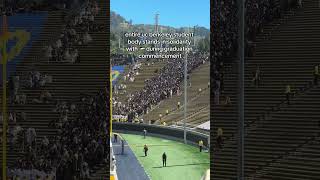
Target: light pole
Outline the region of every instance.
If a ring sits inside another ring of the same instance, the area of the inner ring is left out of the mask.
[[[187,137],[186,126],[187,110],[187,78],[188,74],[187,69],[187,63],[188,51],[185,51],[184,69],[184,119],[183,124],[184,128],[183,126],[184,132],[184,143],[187,143]],[[188,28],[188,34],[190,31],[189,26]],[[188,35],[188,39],[189,41],[189,37]]]
[[[184,143],[187,143],[186,134],[186,126],[187,110],[187,57],[188,55],[186,50],[185,54],[184,67],[184,120],[183,124],[184,128],[183,126],[184,132]]]

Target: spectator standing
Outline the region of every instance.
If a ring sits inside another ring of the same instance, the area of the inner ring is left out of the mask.
[[[202,152],[203,146],[203,141],[201,139],[199,142],[199,148],[200,152]]]
[[[318,134],[317,134],[320,142],[320,120],[318,120]]]
[[[290,105],[290,101],[291,91],[291,87],[292,86],[288,85],[287,84],[285,92],[286,96],[286,100],[288,105]]]
[[[302,7],[302,0],[298,0],[298,5],[301,9]]]
[[[261,67],[257,66],[255,71],[253,80],[254,86],[257,86],[255,87],[259,86],[260,82],[260,77],[261,73],[260,68]]]
[[[318,85],[319,73],[319,65],[316,65],[314,68],[314,85],[318,86],[316,85]]]
[[[114,142],[117,143],[117,139],[118,135],[116,134],[114,134]]]
[[[14,96],[14,86],[13,79],[10,75],[8,83],[9,93],[9,98],[11,102],[13,102]]]
[[[166,153],[164,152],[162,156],[163,166],[164,167],[166,167],[166,163],[167,157]]]
[[[143,130],[144,140],[146,138],[147,130],[145,129]]]
[[[231,100],[230,96],[225,96],[225,100],[224,105],[228,105],[232,104],[231,101]]]
[[[123,156],[124,152],[124,141],[125,140],[121,139],[121,153]]]
[[[318,120],[318,136],[320,139],[320,120]]]
[[[145,143],[144,148],[144,152],[145,156],[147,156],[148,148],[148,147]]]
[[[223,134],[223,129],[222,128],[218,128],[217,135],[217,149],[222,149],[223,141],[223,136],[222,138]]]

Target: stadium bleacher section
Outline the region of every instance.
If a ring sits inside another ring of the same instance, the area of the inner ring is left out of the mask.
[[[133,117],[135,112],[139,117],[144,114],[155,106],[161,101],[167,99],[172,95],[180,94],[178,93],[181,92],[180,87],[183,77],[183,61],[179,59],[175,59],[166,62],[162,69],[161,68],[156,75],[151,78],[146,80],[144,86],[141,90],[133,92],[127,102],[120,102],[114,103],[113,111],[119,115],[127,115],[132,113]],[[190,72],[206,62],[208,58],[205,54],[197,53],[192,55],[188,59],[188,72]]]
[[[319,6],[317,0],[304,0],[302,8],[295,8],[264,26],[254,42],[256,46],[254,55],[245,57],[245,143],[245,178],[252,179],[317,179],[319,176],[313,168],[319,166],[318,155],[315,151],[320,147],[316,141],[318,128],[319,107],[317,103],[319,98],[319,88],[313,84],[313,67],[319,64],[319,20]],[[212,159],[213,164],[212,179],[234,179],[237,175],[237,145],[236,141],[237,135],[237,107],[235,103],[229,106],[214,105],[212,114],[214,133],[219,128],[223,128],[224,145],[222,149],[214,152]],[[236,63],[225,63],[224,91],[221,96],[229,95],[234,103],[237,99],[237,78]],[[254,71],[259,64],[261,71],[261,85],[255,87],[252,82]],[[290,85],[294,94],[291,98],[291,105],[287,104],[285,96],[286,85]]]
[[[17,14],[14,16],[8,16],[7,20],[7,24],[9,33],[9,41],[7,45],[7,49],[9,61],[7,65],[8,65],[7,72],[9,77],[14,71],[15,73],[16,66],[23,58],[25,54],[31,47],[33,42],[37,41],[42,30],[44,24],[47,19],[47,12],[39,12],[35,14],[33,13],[25,13]],[[0,24],[3,24],[2,20],[4,19],[0,18]],[[0,77],[2,80],[2,72]],[[0,64],[1,68],[2,70],[2,66]],[[16,50],[13,49],[16,48]]]
[[[19,91],[27,96],[26,104],[10,104],[8,108],[9,114],[17,118],[9,119],[8,148],[12,148],[7,153],[8,167],[11,169],[27,169],[31,168],[40,170],[46,172],[53,170],[57,172],[56,176],[60,177],[85,176],[89,173],[91,178],[101,179],[103,176],[95,173],[101,170],[106,174],[107,148],[107,141],[106,122],[108,122],[109,115],[107,115],[109,91],[109,76],[105,73],[109,66],[107,62],[107,32],[105,28],[107,23],[106,12],[106,2],[99,2],[100,11],[95,17],[94,21],[96,26],[103,26],[103,29],[89,31],[93,40],[89,46],[77,46],[81,58],[81,62],[75,64],[56,62],[48,62],[44,57],[41,51],[44,47],[58,39],[65,25],[66,15],[67,11],[49,11],[45,22],[37,40],[33,42],[28,52],[23,56],[19,57],[20,61],[17,65],[15,75],[22,77],[34,70],[42,74],[50,74],[54,80],[41,88],[29,88],[25,87],[21,84]],[[13,128],[23,128],[25,132],[31,132],[26,134],[27,140],[25,143],[22,135],[22,141],[18,141],[17,146],[12,147],[10,143],[12,139],[10,135]],[[58,152],[57,158],[59,165],[57,165],[57,161],[52,161],[53,155],[43,149],[44,145],[51,146],[50,152]],[[28,144],[31,140],[32,147],[29,152]],[[72,169],[72,162],[78,166]],[[21,113],[25,114],[25,118],[20,118]],[[94,152],[95,155],[100,154],[100,156],[94,156],[89,152]],[[79,163],[76,163],[75,158],[79,159]],[[38,161],[33,161],[36,155]],[[92,117],[90,122],[87,117]],[[34,143],[34,139],[36,142],[36,149]],[[79,157],[75,157],[76,153]],[[20,178],[24,178],[22,174]],[[34,128],[35,133],[32,133]],[[25,147],[21,146],[23,143]]]

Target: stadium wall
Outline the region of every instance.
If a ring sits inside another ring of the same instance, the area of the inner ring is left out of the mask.
[[[168,139],[184,142],[184,130],[171,127],[170,127],[155,125],[142,124],[126,123],[120,123],[114,122],[112,126],[113,126],[113,130],[114,132],[131,134],[138,134],[142,135],[143,134],[143,130],[146,129],[147,131],[147,136],[153,136]],[[204,146],[208,147],[208,141],[209,135],[203,134],[198,132],[188,131],[187,132],[187,142],[188,144],[197,146],[199,141],[202,140],[204,144]]]

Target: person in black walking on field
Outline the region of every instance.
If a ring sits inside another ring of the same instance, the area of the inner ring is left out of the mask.
[[[163,166],[164,167],[166,167],[166,163],[167,157],[165,151],[162,156]]]
[[[146,157],[147,155],[148,148],[146,144],[144,146],[144,151]]]

